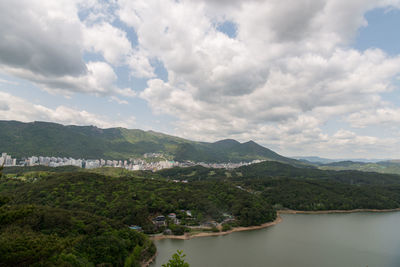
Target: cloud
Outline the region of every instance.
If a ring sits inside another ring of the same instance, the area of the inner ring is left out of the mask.
[[[0,100],[0,112],[8,111],[10,109],[8,105],[4,100]]]
[[[68,96],[74,93],[85,93],[99,95],[113,95],[132,96],[136,94],[130,88],[119,88],[116,84],[118,78],[114,71],[113,67],[122,64],[129,65],[136,75],[150,77],[152,73],[152,67],[143,53],[133,50],[125,32],[112,26],[107,22],[103,21],[95,25],[87,26],[78,16],[79,12],[85,10],[90,13],[101,10],[102,5],[96,1],[89,2],[73,1],[28,1],[21,0],[8,3],[0,2],[0,35],[2,39],[0,43],[0,70],[12,75],[31,81],[43,89],[51,93],[60,93]],[[100,61],[94,61],[84,62],[83,57],[85,52],[93,52],[102,54],[106,62]],[[129,63],[125,57],[132,58]]]
[[[322,126],[331,120],[344,120],[350,116],[354,121],[362,120],[355,115],[361,110],[369,110],[383,106],[381,93],[393,91],[395,87],[391,82],[400,72],[400,56],[391,57],[378,49],[358,51],[350,47],[360,27],[368,26],[363,14],[375,8],[399,8],[399,1],[358,1],[330,0],[268,1],[163,1],[147,0],[131,2],[123,0],[119,2],[118,17],[137,33],[140,47],[163,63],[168,73],[168,81],[149,79],[147,88],[139,95],[150,104],[155,113],[166,113],[179,118],[175,131],[185,137],[212,140],[229,137],[241,140],[253,139],[269,146],[275,146],[281,151],[299,151],[304,146],[314,146],[315,150],[322,151],[337,146],[343,148],[342,153],[349,153],[352,141],[354,149],[374,143],[386,148],[379,137],[364,135],[346,139],[346,145],[338,134],[325,134]],[[232,38],[218,31],[217,24],[227,20],[236,26],[237,35]]]
[[[387,125],[391,126],[400,123],[400,108],[381,107],[381,108],[367,110],[363,110],[359,112],[355,112],[348,117],[347,120],[353,127],[362,128],[372,125],[377,125],[382,126]]]
[[[91,27],[85,27],[83,37],[84,41],[84,45],[87,49],[92,51],[101,53],[107,62],[116,65],[122,64],[125,59],[127,53],[132,49],[131,44],[127,38],[125,32],[118,28],[114,27],[108,23],[103,22],[103,23],[94,25]]]
[[[19,85],[19,83],[18,82],[2,79],[0,77],[0,83],[2,83],[12,85]]]
[[[92,26],[86,26],[84,29],[83,40],[84,38],[84,45],[87,50],[102,54],[105,60],[109,63],[116,66],[128,65],[131,71],[132,76],[143,78],[151,78],[155,76],[153,67],[152,67],[148,58],[145,54],[143,50],[137,49],[133,49],[130,41],[128,40],[126,32],[106,22],[101,22],[100,24],[96,24]]]
[[[86,71],[86,67],[82,57],[81,43],[82,35],[81,29],[76,7],[68,1],[57,1],[58,5],[51,1],[28,1],[21,0],[17,1],[1,1],[0,6],[1,13],[0,20],[0,36],[2,36],[0,44],[0,64],[20,69],[28,69],[37,74],[53,77],[58,77],[68,75],[83,75]]]
[[[74,93],[85,93],[99,95],[119,94],[123,96],[132,97],[137,94],[130,88],[121,88],[115,85],[117,77],[112,67],[108,64],[99,60],[98,62],[89,62],[86,64],[87,70],[87,74],[80,76],[68,76],[56,77],[41,75],[30,70],[10,67],[4,67],[3,69],[9,74],[32,81],[45,91],[55,94],[56,93],[68,96]]]
[[[115,96],[111,96],[110,98],[110,102],[115,102],[119,104],[123,104],[125,105],[129,104],[129,102],[125,100],[122,100]]]
[[[16,97],[8,93],[2,92],[0,90],[0,119],[5,120],[15,120],[27,122],[36,121],[50,121],[70,125],[95,125],[102,128],[119,127],[124,127],[131,128],[135,123],[135,118],[131,117],[121,120],[113,118],[109,118],[92,113],[85,110],[80,110],[61,105],[55,108],[50,108],[42,105],[34,104],[22,98]]]

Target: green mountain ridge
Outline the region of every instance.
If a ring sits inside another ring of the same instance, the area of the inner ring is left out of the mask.
[[[15,121],[0,121],[0,151],[8,153],[15,157],[20,158],[35,155],[68,157],[92,159],[100,158],[109,159],[124,159],[141,156],[145,153],[162,153],[169,158],[180,161],[189,160],[199,162],[231,162],[250,161],[258,159],[279,161],[294,164],[305,165],[299,161],[284,157],[252,141],[243,143],[230,139],[223,140],[212,143],[193,141],[161,133],[136,129],[114,128],[103,129],[93,126],[77,126],[71,125],[65,126],[57,123],[41,122],[34,122],[26,123]]]
[[[400,174],[400,162],[397,160],[391,160],[389,161],[382,161],[374,163],[369,163],[353,161],[343,161],[326,164],[322,164],[318,166],[319,169],[326,170],[334,170],[339,171],[350,170],[354,170],[366,172],[372,172],[392,174]]]

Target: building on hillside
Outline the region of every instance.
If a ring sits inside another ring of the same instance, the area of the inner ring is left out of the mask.
[[[175,213],[170,213],[169,215],[168,213],[168,218],[175,224],[180,224],[180,221],[177,217]]]
[[[142,227],[135,225],[129,226],[130,229],[135,230],[140,232],[144,231],[142,229]]]
[[[208,227],[212,228],[217,226],[218,225],[217,222],[213,221],[208,221],[203,223],[203,227]]]
[[[166,226],[166,220],[165,216],[161,215],[159,216],[158,216],[152,220],[155,225],[160,226]]]

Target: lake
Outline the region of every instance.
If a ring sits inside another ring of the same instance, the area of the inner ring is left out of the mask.
[[[179,249],[184,251],[186,261],[193,267],[220,267],[227,266],[232,267],[255,266],[278,267],[319,267],[323,266],[332,267],[358,266],[363,267],[400,267],[400,212],[375,213],[371,212],[363,212],[361,213],[335,214],[283,214],[281,223],[268,228],[252,231],[236,232],[225,236],[203,237],[186,240],[176,240],[166,239],[155,242],[159,252],[156,260],[151,266],[160,266],[168,261],[172,254]]]

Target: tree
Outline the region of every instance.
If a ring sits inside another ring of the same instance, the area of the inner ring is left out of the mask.
[[[189,267],[189,264],[185,262],[184,258],[187,256],[185,254],[181,254],[184,252],[181,250],[177,250],[177,253],[173,254],[172,257],[167,264],[163,264],[162,267]]]
[[[0,166],[0,179],[2,176],[2,171],[4,167],[4,162],[3,165]]]

